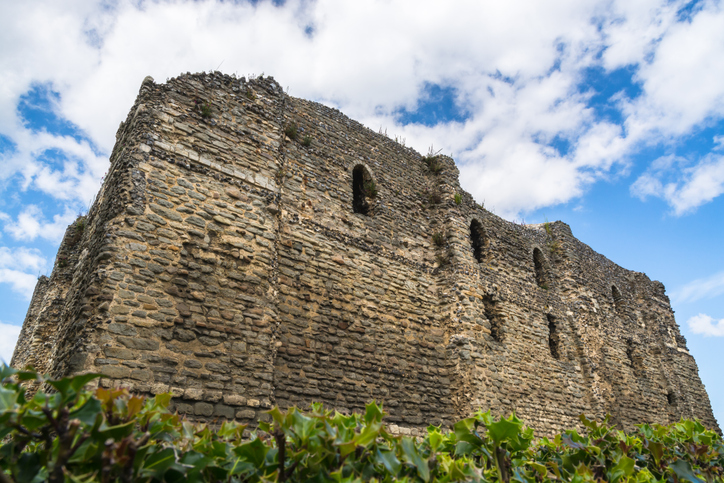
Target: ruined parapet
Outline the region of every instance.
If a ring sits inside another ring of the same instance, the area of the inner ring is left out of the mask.
[[[577,425],[580,413],[601,417],[610,412],[620,426],[698,416],[708,427],[717,427],[694,361],[686,349],[661,284],[617,266],[576,239],[564,222],[525,226],[507,222],[479,206],[459,185],[457,168],[449,156],[425,157],[325,106],[287,96],[273,78],[239,79],[219,74],[187,74],[158,85],[147,77],[131,113],[120,129],[108,176],[89,214],[58,314],[52,347],[39,354],[55,376],[87,371],[101,372],[103,386],[122,385],[142,393],[172,392],[174,408],[196,419],[233,418],[251,424],[274,404],[286,407],[320,401],[341,411],[361,410],[371,398],[383,403],[391,422],[403,433],[420,434],[429,423],[446,425],[480,407],[502,413],[513,411],[545,434]],[[38,320],[35,297],[22,333],[31,333]],[[16,353],[28,354],[27,335],[22,335]]]

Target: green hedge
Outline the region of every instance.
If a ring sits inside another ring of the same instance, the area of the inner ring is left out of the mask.
[[[418,439],[391,435],[383,423],[383,408],[370,402],[364,414],[343,415],[314,404],[310,412],[270,410],[269,422],[259,422],[259,429],[243,437],[244,426],[226,421],[215,430],[204,424],[192,423],[167,410],[171,396],[167,393],[151,398],[135,396],[122,389],[83,390],[83,386],[98,376],[88,375],[54,381],[29,371],[21,372],[0,365],[0,482],[24,482],[157,481],[175,482],[216,481],[249,482],[284,481],[327,481],[342,482],[365,481],[503,481],[530,482],[553,481],[664,482],[723,482],[724,448],[721,437],[695,421],[682,421],[668,426],[642,425],[629,434],[581,417],[586,435],[570,430],[551,438],[538,438],[514,415],[496,420],[489,412],[480,412],[455,424],[451,432],[429,426],[426,437]],[[21,382],[32,379],[53,388],[53,392],[38,392],[27,402]]]

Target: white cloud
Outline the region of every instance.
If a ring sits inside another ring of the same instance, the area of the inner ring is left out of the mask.
[[[673,292],[672,297],[677,302],[683,303],[692,302],[704,299],[709,299],[724,294],[724,271],[715,274],[709,277],[694,280]]]
[[[31,298],[38,278],[38,274],[44,271],[47,263],[46,259],[42,255],[39,250],[22,247],[16,248],[0,247],[0,283],[8,283],[13,291],[20,294],[29,301]]]
[[[10,364],[16,343],[21,330],[20,326],[8,324],[0,322],[0,361]]]
[[[62,239],[69,224],[73,222],[77,216],[77,212],[71,208],[66,206],[63,214],[53,215],[53,222],[46,222],[41,209],[35,205],[27,205],[23,209],[15,221],[11,221],[5,220],[5,225],[4,230],[10,234],[15,240],[32,241],[39,237],[57,243]]]
[[[705,314],[699,314],[692,317],[686,322],[689,328],[694,334],[701,334],[705,336],[724,337],[724,318],[717,321],[713,318]]]
[[[686,159],[668,156],[657,159],[631,186],[631,193],[643,200],[650,196],[664,199],[671,207],[674,215],[679,216],[691,212],[697,208],[724,193],[724,155],[709,154],[690,167]]]
[[[626,124],[631,136],[644,138],[657,134],[665,139],[671,136],[681,136],[690,132],[693,127],[724,117],[724,84],[720,81],[724,76],[724,5],[720,2],[703,2],[703,8],[688,22],[671,22],[670,18],[662,23],[665,28],[651,52],[652,60],[641,62],[637,77],[643,87],[643,95],[628,104],[624,110],[629,115]]]
[[[713,136],[714,148],[714,150],[724,150],[724,135]]]
[[[688,23],[677,21],[677,13],[687,2],[605,0],[582,2],[571,0],[490,2],[464,1],[411,3],[401,0],[358,2],[333,0],[289,1],[284,4],[204,1],[102,2],[39,0],[32,2],[6,2],[0,28],[0,52],[0,132],[11,138],[18,148],[1,160],[0,178],[8,180],[18,173],[24,178],[23,189],[36,189],[62,200],[88,202],[108,164],[86,141],[26,129],[15,109],[18,99],[34,82],[48,83],[62,96],[55,107],[58,115],[76,124],[103,153],[111,152],[116,128],[132,104],[143,77],[150,74],[159,82],[187,71],[220,69],[240,75],[264,72],[275,76],[293,95],[324,101],[374,128],[383,125],[423,153],[431,143],[454,154],[462,169],[464,188],[508,217],[543,206],[565,202],[583,194],[590,184],[628,168],[630,155],[645,143],[672,142],[699,126],[724,116],[722,104],[724,65],[721,3],[707,1]],[[626,118],[621,126],[601,119],[587,106],[590,94],[579,89],[586,69],[599,66],[609,69],[633,66],[644,93],[634,101],[621,96],[618,102]],[[455,88],[459,105],[471,115],[463,122],[430,127],[398,124],[394,115],[402,107],[414,109],[426,82]],[[686,212],[720,194],[714,186],[699,199],[682,186],[673,190],[672,200]],[[69,157],[60,167],[38,161],[41,153],[55,147]],[[555,138],[571,146],[565,153],[550,147]]]

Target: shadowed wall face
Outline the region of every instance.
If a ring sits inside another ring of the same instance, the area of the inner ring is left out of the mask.
[[[33,299],[13,363],[21,366],[31,353],[55,375],[94,370],[103,374],[102,386],[123,385],[144,393],[172,392],[174,408],[199,420],[226,418],[252,423],[274,404],[286,407],[320,401],[341,411],[362,410],[371,398],[383,403],[395,431],[421,435],[428,424],[447,425],[481,407],[501,414],[513,411],[545,434],[577,425],[580,413],[601,418],[609,412],[620,426],[695,417],[716,428],[707,397],[661,284],[617,266],[574,238],[563,222],[528,227],[510,223],[482,209],[460,188],[453,160],[440,155],[432,161],[323,105],[288,97],[273,79],[240,80],[217,74],[184,75],[159,86],[148,78],[119,133],[108,178],[88,216],[88,227],[72,248],[67,267],[57,264],[49,283],[42,281]],[[292,140],[283,129],[295,124],[301,133]]]

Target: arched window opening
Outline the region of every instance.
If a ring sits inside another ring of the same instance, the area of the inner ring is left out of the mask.
[[[533,252],[533,257],[535,273],[535,277],[537,285],[542,288],[547,289],[549,288],[545,275],[545,260],[543,255],[540,249],[535,248]]]
[[[615,308],[616,310],[620,310],[622,308],[623,302],[623,298],[620,291],[616,288],[618,287],[612,285],[611,290]]]
[[[353,170],[352,176],[353,198],[353,212],[368,215],[370,214],[370,204],[369,199],[375,198],[377,194],[377,190],[375,184],[366,168],[362,165],[357,165]]]
[[[470,226],[470,237],[473,250],[473,254],[477,262],[481,263],[484,261],[486,238],[483,228],[480,222],[475,219],[473,219]]]
[[[557,323],[555,317],[550,314],[547,314],[548,325],[549,333],[549,347],[551,355],[556,359],[560,359],[560,335]]]

